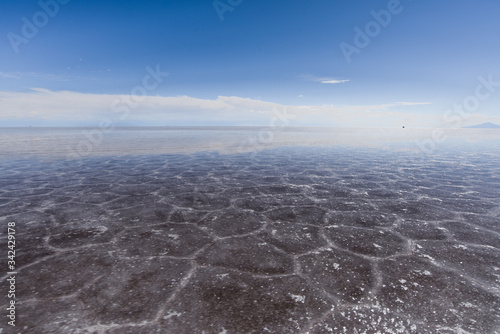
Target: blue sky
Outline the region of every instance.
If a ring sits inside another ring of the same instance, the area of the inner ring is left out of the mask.
[[[448,126],[442,117],[455,104],[461,104],[474,94],[481,82],[478,77],[500,83],[500,71],[498,33],[500,29],[500,3],[494,0],[472,1],[454,0],[428,1],[406,0],[374,1],[222,0],[218,2],[195,0],[171,1],[125,1],[43,0],[37,1],[3,1],[0,13],[0,126],[94,126],[105,118],[118,125],[267,125],[278,111],[290,115],[290,125],[371,126],[405,126],[423,127]],[[500,87],[495,86],[458,124],[465,125],[489,121],[500,123]],[[348,63],[340,45],[345,42],[355,48],[356,26],[365,34],[367,25],[375,21],[372,11],[390,13],[390,21],[371,32],[370,43],[351,55]],[[149,73],[147,68],[165,73],[155,85],[152,77],[146,90],[143,86],[144,79]],[[26,21],[39,31],[28,30]],[[126,97],[146,93],[147,97]]]

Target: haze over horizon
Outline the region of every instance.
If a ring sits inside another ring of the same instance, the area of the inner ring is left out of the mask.
[[[323,0],[307,3],[299,1],[253,2],[240,0],[164,2],[104,1],[93,3],[75,0],[43,0],[38,3],[6,3],[1,14],[3,35],[0,56],[0,126],[98,126],[104,120],[116,126],[268,126],[274,122],[294,126],[386,127],[460,127],[490,122],[500,125],[500,65],[497,59],[500,46],[493,42],[500,27],[498,20],[500,4],[491,0],[474,3],[448,0],[435,3],[410,1],[334,2]]]

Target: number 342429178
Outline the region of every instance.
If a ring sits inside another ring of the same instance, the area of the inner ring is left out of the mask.
[[[15,246],[16,248],[15,241],[15,223],[13,222],[9,222],[8,225],[8,253],[8,257],[9,261],[8,262],[8,266],[9,270],[15,270]]]

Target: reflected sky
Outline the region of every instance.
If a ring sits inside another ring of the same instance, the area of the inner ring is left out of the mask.
[[[0,159],[18,159],[34,157],[43,158],[66,158],[71,159],[95,156],[110,156],[179,153],[191,153],[207,151],[214,151],[222,154],[256,152],[271,148],[290,146],[336,146],[377,148],[412,151],[430,154],[444,150],[460,148],[487,151],[500,147],[500,129],[442,129],[442,133],[438,133],[436,129],[403,129],[343,128],[321,128],[289,127],[283,128],[255,127],[128,127],[116,128],[104,132],[96,128],[0,128]]]

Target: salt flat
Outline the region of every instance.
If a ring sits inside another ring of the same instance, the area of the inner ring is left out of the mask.
[[[350,147],[330,145],[282,145],[247,152],[222,154],[214,150],[180,153],[114,152],[70,160],[34,157],[5,159],[0,163],[0,217],[4,249],[7,244],[7,222],[16,222],[17,316],[16,333],[362,333],[497,333],[500,329],[500,157],[498,149],[466,147],[438,151],[431,155],[416,151],[387,148]],[[0,290],[8,291],[4,270]],[[7,268],[7,256],[2,257],[2,267]],[[3,310],[9,300],[1,298]]]

